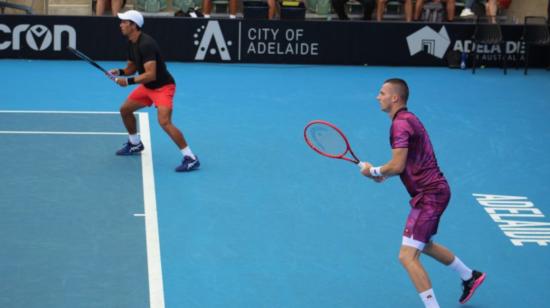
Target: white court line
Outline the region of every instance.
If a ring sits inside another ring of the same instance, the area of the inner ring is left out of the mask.
[[[42,114],[119,114],[119,112],[113,111],[50,111],[30,110],[0,110],[0,113],[21,113]]]
[[[149,288],[150,308],[165,308],[164,297],[162,271],[160,249],[156,203],[156,197],[152,155],[152,148],[149,123],[149,118],[147,113],[139,112],[140,135],[143,142],[148,145],[141,153],[144,199],[144,214],[134,214],[134,216],[145,216],[145,224],[148,268]],[[118,114],[118,112],[72,111],[41,111],[19,110],[0,110],[0,113],[25,113],[48,114]],[[69,134],[100,134],[127,135],[127,133],[91,132],[84,132],[80,133],[74,132],[12,132],[3,131],[6,133],[32,133]]]
[[[0,134],[32,134],[55,135],[126,135],[126,132],[66,132],[62,131],[58,132],[52,131],[0,131]],[[0,110],[0,113],[21,114],[21,113],[26,114],[119,114],[119,112],[111,111],[51,111],[29,110]]]
[[[149,286],[150,308],[164,308],[164,298],[163,283],[158,226],[156,203],[156,197],[152,153],[152,147],[149,123],[149,118],[147,113],[138,113],[141,136],[142,142],[148,146],[141,152],[144,198],[145,224],[147,253],[149,282]]]
[[[126,135],[129,133],[123,132],[75,132],[61,131],[57,132],[53,131],[0,131],[0,134],[26,134],[47,135]]]

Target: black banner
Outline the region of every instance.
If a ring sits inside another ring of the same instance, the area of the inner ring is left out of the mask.
[[[500,46],[473,46],[471,38],[475,26],[470,23],[444,23],[434,24],[391,22],[335,21],[286,21],[211,19],[200,19],[169,17],[146,18],[143,30],[153,36],[158,42],[165,58],[170,61],[317,64],[427,66],[446,66],[448,52],[464,53],[477,48],[485,65],[495,65],[499,63]],[[97,60],[125,60],[127,41],[120,32],[118,19],[111,17],[0,15],[0,58],[55,59],[74,59],[65,46],[75,47]],[[502,29],[506,42],[504,47],[509,63],[514,63],[518,55],[523,60],[524,48],[519,41],[523,27],[519,25],[503,25]],[[546,65],[543,50],[534,48],[530,62],[538,66]]]

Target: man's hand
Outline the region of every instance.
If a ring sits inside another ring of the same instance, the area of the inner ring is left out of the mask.
[[[114,76],[119,76],[119,69],[111,69],[110,71],[109,69],[109,74],[113,75]]]
[[[118,77],[119,78],[115,78],[114,82],[115,81],[119,86],[124,87],[128,86],[128,83],[127,78],[122,78]]]
[[[370,178],[372,178],[372,176],[369,171],[372,166],[372,164],[368,162],[360,162],[361,169],[360,170],[361,174]]]
[[[370,172],[370,168],[374,166],[369,162],[362,162],[360,163],[361,167],[362,167],[360,171],[364,176],[368,177],[373,180],[377,183],[381,183],[385,181],[386,177],[384,176],[373,176]]]

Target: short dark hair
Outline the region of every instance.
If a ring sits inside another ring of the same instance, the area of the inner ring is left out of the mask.
[[[396,91],[397,93],[405,103],[407,102],[409,95],[409,88],[407,84],[403,79],[397,78],[392,78],[387,80],[383,83],[388,83],[392,85]]]

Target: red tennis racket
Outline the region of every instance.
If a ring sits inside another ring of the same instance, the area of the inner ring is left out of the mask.
[[[358,165],[361,169],[365,165],[360,161],[351,149],[348,139],[342,131],[333,124],[322,120],[314,120],[307,124],[304,130],[304,137],[306,142],[313,150],[322,155],[331,158],[340,159],[348,161]]]

